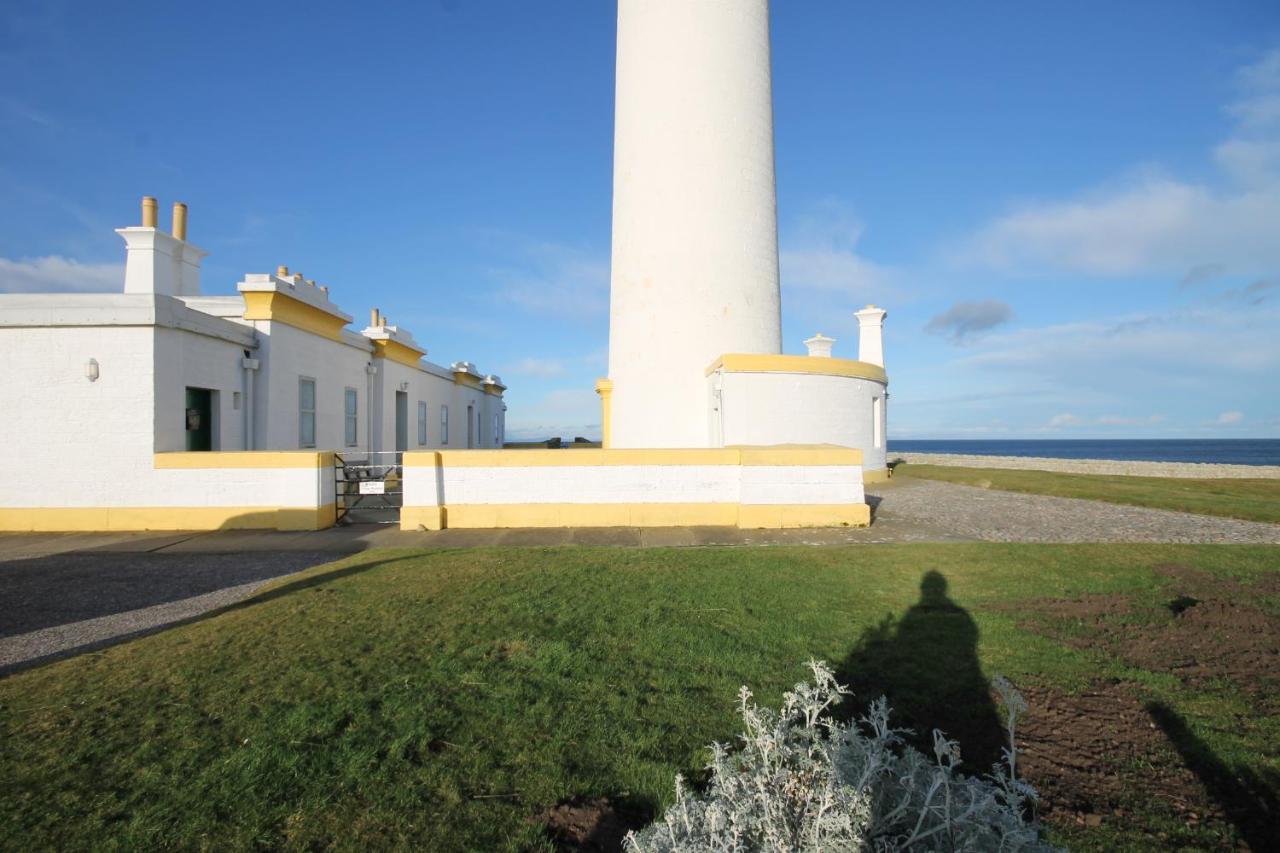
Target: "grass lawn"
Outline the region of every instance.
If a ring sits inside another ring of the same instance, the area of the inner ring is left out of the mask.
[[[965,544],[804,548],[615,550],[587,548],[369,552],[292,577],[242,605],[167,632],[0,679],[0,849],[298,848],[472,850],[552,850],[537,815],[567,797],[604,796],[636,813],[653,815],[670,799],[675,772],[698,776],[708,742],[735,736],[735,691],[745,683],[768,705],[804,674],[802,662],[812,656],[832,662],[859,692],[849,712],[887,690],[903,723],[948,726],[975,754],[987,750],[996,717],[984,680],[1000,671],[1028,690],[1031,720],[1104,683],[1162,714],[1159,730],[1143,716],[1139,728],[1160,743],[1153,753],[1082,756],[1107,773],[1151,777],[1146,761],[1190,762],[1220,789],[1231,778],[1255,779],[1256,796],[1275,798],[1280,769],[1280,725],[1272,689],[1259,697],[1231,673],[1193,683],[1090,644],[1089,621],[1036,608],[1045,598],[1132,602],[1102,627],[1166,630],[1171,599],[1185,592],[1160,567],[1172,563],[1195,568],[1204,583],[1234,584],[1266,620],[1280,616],[1278,549],[1259,546],[1048,546]],[[1083,850],[1232,843],[1233,821],[1193,820],[1138,784],[1120,786],[1116,809],[1093,827],[1060,811],[1053,838]],[[921,581],[934,571],[931,600],[921,601]]]
[[[1190,479],[1087,474],[915,464],[900,464],[894,468],[894,476],[936,480],[1016,492],[1085,499],[1274,523],[1280,522],[1280,479]]]

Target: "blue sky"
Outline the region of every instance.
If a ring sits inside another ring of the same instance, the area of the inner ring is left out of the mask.
[[[775,122],[786,351],[818,330],[837,338],[836,356],[856,356],[853,311],[870,301],[885,307],[892,438],[1280,437],[1280,5],[1274,2],[870,3],[775,0],[773,10]],[[191,205],[191,240],[212,252],[205,266],[204,291],[230,294],[240,276],[286,264],[331,287],[333,299],[362,322],[373,305],[413,332],[435,361],[472,360],[507,380],[511,435],[599,434],[594,382],[606,369],[615,5],[607,0],[458,0],[412,4],[80,4],[10,0],[0,7],[0,291],[120,289],[123,248],[112,228],[135,223],[141,194]]]

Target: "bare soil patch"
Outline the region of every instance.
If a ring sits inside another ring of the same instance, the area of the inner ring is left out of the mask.
[[[1194,772],[1187,767],[1129,685],[1100,682],[1077,694],[1068,694],[1053,688],[1033,686],[1021,687],[1030,709],[1018,729],[1019,772],[1041,794],[1040,815],[1049,823],[1064,826],[1130,825],[1135,812],[1149,812],[1153,802],[1164,804],[1170,816],[1192,828],[1201,823],[1219,824],[1224,837],[1228,832],[1225,812],[1215,804]],[[1153,835],[1153,842],[1170,840]]]
[[[1200,687],[1212,679],[1224,679],[1263,706],[1262,711],[1280,710],[1280,618],[1257,605],[1259,597],[1280,595],[1280,576],[1268,576],[1248,585],[1182,565],[1161,564],[1153,570],[1168,581],[1167,599],[1161,608],[1140,607],[1128,596],[1089,595],[1075,600],[1042,600],[1007,606],[1023,615],[1026,627],[1058,637],[1076,648],[1100,648],[1120,659],[1144,669],[1173,674],[1189,686]]]
[[[638,829],[647,823],[647,818],[637,810],[623,804],[615,804],[607,798],[574,798],[552,806],[535,819],[546,826],[547,833],[559,848],[568,851],[589,851],[593,853],[613,853],[622,849],[624,837],[632,829]]]
[[[1201,830],[1229,845],[1234,825],[1242,842],[1252,849],[1275,849],[1280,843],[1279,781],[1242,773],[1219,762],[1175,711],[1157,703],[1143,703],[1137,685],[1100,681],[1075,695],[1039,685],[1023,688],[1031,710],[1019,730],[1022,774],[1043,794],[1042,814],[1051,824],[1096,826],[1106,822],[1124,826],[1133,811],[1151,811],[1154,803],[1188,830]],[[1157,606],[1126,596],[1089,595],[1075,600],[1042,600],[1007,606],[1021,615],[1026,628],[1057,637],[1072,647],[1099,649],[1139,668],[1174,675],[1191,688],[1210,689],[1224,681],[1249,700],[1255,717],[1280,712],[1280,617],[1260,605],[1259,599],[1280,594],[1280,576],[1268,576],[1248,585],[1182,565],[1164,564],[1153,570],[1168,581],[1163,603]],[[1154,841],[1170,845],[1180,840],[1160,833]]]

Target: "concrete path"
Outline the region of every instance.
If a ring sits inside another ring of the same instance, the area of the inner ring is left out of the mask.
[[[486,546],[534,546],[586,545],[624,547],[811,545],[817,546],[946,541],[1252,543],[1280,544],[1280,526],[1063,498],[1017,494],[934,481],[903,479],[873,486],[874,525],[869,529],[741,530],[730,528],[448,530],[436,532],[408,532],[382,526],[351,526],[316,532],[231,531],[214,533],[50,534],[0,534],[0,674],[153,632],[247,598],[271,580],[373,548],[453,549]]]

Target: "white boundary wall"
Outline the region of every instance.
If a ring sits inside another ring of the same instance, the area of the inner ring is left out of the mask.
[[[577,450],[449,451],[412,453],[405,455],[403,527],[583,526],[732,524],[755,527],[848,525],[869,523],[859,451],[833,447],[811,448],[732,448],[720,450]]]

